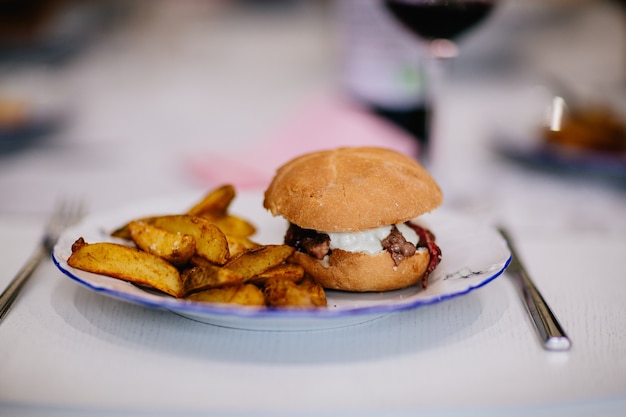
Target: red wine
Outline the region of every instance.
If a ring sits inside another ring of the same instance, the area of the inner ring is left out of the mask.
[[[414,33],[425,39],[454,39],[487,17],[490,13],[494,5],[494,1],[482,0],[455,1],[445,2],[432,2],[421,0],[385,0],[386,6],[395,18]]]
[[[419,141],[421,149],[420,152],[426,157],[428,157],[431,122],[433,110],[430,104],[426,102],[408,109],[402,109],[402,110],[386,108],[378,106],[370,106],[370,108],[375,114],[392,123],[406,132]]]

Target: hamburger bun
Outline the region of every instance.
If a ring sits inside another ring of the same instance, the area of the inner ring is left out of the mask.
[[[372,147],[354,147],[320,151],[300,156],[280,167],[265,194],[264,205],[274,216],[281,215],[290,222],[303,228],[329,232],[343,232],[356,231],[404,222],[431,211],[442,204],[443,197],[440,188],[427,171],[413,159],[405,155],[388,149]]]
[[[443,199],[439,186],[422,166],[410,157],[388,149],[372,147],[353,147],[314,152],[295,158],[279,168],[265,193],[264,206],[275,216],[282,216],[291,223],[303,229],[310,229],[321,233],[348,232],[352,233],[407,222],[440,206]],[[335,248],[321,261],[303,252],[295,252],[289,261],[299,264],[325,288],[356,292],[385,291],[403,288],[419,283],[427,273],[431,259],[430,251],[420,247],[414,255],[406,257],[396,265],[390,253],[382,248],[378,253],[354,252]]]
[[[425,250],[420,250],[414,255],[404,260],[396,267],[390,255],[387,251],[371,255],[366,253],[344,251],[336,249],[330,254],[326,265],[314,258],[302,252],[295,252],[291,257],[290,261],[298,264],[323,287],[329,289],[357,292],[368,292],[393,290],[407,287],[416,284],[421,281],[425,274],[431,255]]]

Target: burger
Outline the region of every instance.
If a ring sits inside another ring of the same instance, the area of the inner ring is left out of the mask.
[[[309,153],[292,159],[279,168],[264,195],[264,206],[272,215],[283,217],[290,223],[285,235],[285,244],[295,247],[296,251],[289,261],[300,264],[323,288],[359,292],[386,291],[404,288],[419,283],[426,288],[428,276],[441,260],[441,251],[435,242],[434,233],[417,224],[416,218],[435,209],[443,203],[442,193],[438,185],[424,167],[408,156],[389,149],[374,147],[344,147]]]

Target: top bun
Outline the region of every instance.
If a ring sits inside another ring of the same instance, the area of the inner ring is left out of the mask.
[[[348,147],[305,154],[290,161],[280,167],[265,193],[264,205],[274,216],[281,215],[290,222],[306,229],[328,232],[351,232],[404,222],[431,211],[441,205],[443,198],[440,188],[427,171],[412,158],[392,150],[374,147]]]

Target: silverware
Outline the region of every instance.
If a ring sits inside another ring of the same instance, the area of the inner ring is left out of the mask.
[[[83,214],[83,205],[79,203],[62,202],[56,208],[48,220],[42,237],[35,251],[20,270],[0,296],[0,322],[1,324],[22,289],[34,271],[44,258],[49,256],[61,232],[67,227],[73,224],[81,218]]]
[[[507,231],[502,228],[498,228],[500,233],[506,241],[512,254],[512,260],[506,271],[511,276],[515,279],[520,288],[523,301],[541,340],[543,346],[546,350],[555,351],[568,351],[571,347],[571,342],[556,317],[553,313],[541,294],[534,284],[521,262],[510,237]]]

